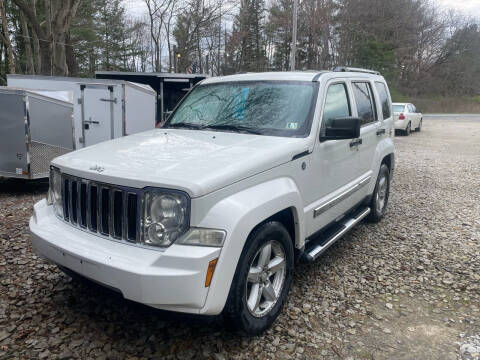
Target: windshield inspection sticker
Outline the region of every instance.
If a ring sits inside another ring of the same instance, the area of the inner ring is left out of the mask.
[[[298,127],[298,123],[296,122],[288,122],[286,128],[289,129],[296,130]]]

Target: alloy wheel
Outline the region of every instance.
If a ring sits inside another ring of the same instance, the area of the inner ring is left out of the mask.
[[[262,245],[253,258],[247,277],[245,293],[247,306],[250,314],[256,317],[262,317],[269,313],[278,301],[285,282],[286,268],[285,251],[282,244],[275,240],[271,240]]]
[[[380,214],[382,213],[386,203],[387,194],[388,186],[388,181],[385,175],[381,175],[383,176],[379,179],[377,192],[376,195],[376,199],[375,204],[377,212]]]

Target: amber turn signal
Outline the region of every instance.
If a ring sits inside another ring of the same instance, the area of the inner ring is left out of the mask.
[[[205,283],[205,287],[209,287],[211,283],[211,282],[215,269],[218,259],[219,258],[212,260],[209,263],[206,276]]]

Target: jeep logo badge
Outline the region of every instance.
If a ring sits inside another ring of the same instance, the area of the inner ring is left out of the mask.
[[[105,169],[106,168],[96,165],[92,166],[88,169],[94,171],[95,171],[99,173],[103,172]]]

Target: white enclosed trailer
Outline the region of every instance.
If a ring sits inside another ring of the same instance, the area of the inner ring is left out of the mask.
[[[78,78],[26,75],[7,75],[7,82],[9,86],[40,90],[64,90],[71,91],[73,95],[74,117],[74,130],[75,144],[77,149],[111,139],[136,133],[154,128],[156,115],[156,93],[150,86],[126,81]]]
[[[73,130],[73,104],[69,100],[72,96],[71,92],[61,91],[38,91],[4,87],[0,87],[0,177],[31,179],[48,177],[50,163],[52,159],[75,149],[75,144]]]

